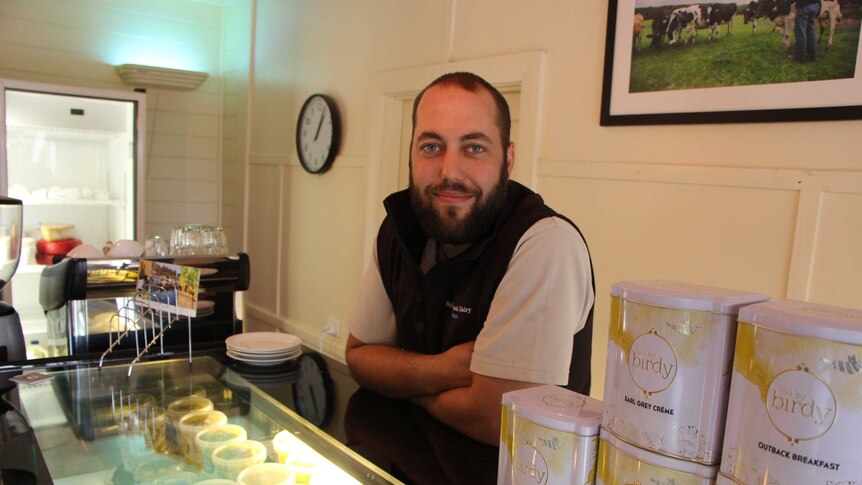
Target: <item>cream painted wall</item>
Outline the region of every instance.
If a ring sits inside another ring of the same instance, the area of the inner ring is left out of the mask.
[[[251,321],[288,330],[315,342],[326,318],[344,319],[352,303],[365,260],[365,232],[379,222],[360,209],[372,185],[370,153],[380,153],[375,144],[390,134],[380,133],[379,94],[368,80],[421,66],[537,51],[545,52],[541,89],[536,186],[550,204],[579,223],[591,248],[598,282],[593,365],[593,394],[601,398],[605,363],[610,285],[624,279],[665,278],[767,293],[776,298],[789,297],[859,307],[862,227],[853,221],[862,220],[862,156],[848,144],[848,134],[862,130],[861,121],[601,128],[599,118],[607,2],[484,0],[406,2],[395,0],[289,2],[258,0],[257,11],[250,196],[249,247],[255,271],[249,296]],[[322,176],[306,175],[298,165],[292,141],[296,113],[304,98],[317,91],[334,96],[345,120],[343,147],[330,172]],[[326,352],[341,356],[345,335],[322,340]]]
[[[252,281],[247,297],[249,321],[294,332],[314,347],[326,319],[333,317],[342,321],[351,305],[363,270],[367,166],[373,108],[371,77],[375,73],[411,65],[439,62],[447,44],[443,34],[448,17],[448,2],[403,2],[396,0],[368,2],[285,2],[278,0],[257,0],[251,140],[249,162],[248,252],[253,262]],[[302,170],[295,152],[294,135],[297,112],[306,98],[317,91],[331,95],[339,105],[343,128],[342,148],[329,173],[313,176]],[[338,339],[328,338],[322,342],[325,351],[342,358],[346,329]]]
[[[0,77],[64,85],[127,90],[114,71],[115,64],[133,63],[202,71],[213,74],[199,89],[192,91],[147,88],[146,179],[146,220],[139,239],[158,234],[168,238],[172,225],[190,222],[218,223],[220,217],[222,80],[222,7],[212,3],[166,0],[8,0],[0,2]],[[98,246],[105,241],[84,241]]]

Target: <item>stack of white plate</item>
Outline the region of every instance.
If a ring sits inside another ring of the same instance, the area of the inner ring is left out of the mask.
[[[226,339],[227,355],[233,359],[250,365],[261,366],[275,366],[296,358],[301,355],[301,339],[297,336],[285,333],[267,332],[250,332],[231,336]]]

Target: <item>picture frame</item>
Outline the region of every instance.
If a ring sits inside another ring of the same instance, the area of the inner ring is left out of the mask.
[[[637,52],[633,26],[636,11],[656,15],[656,10],[662,7],[666,19],[669,12],[692,3],[680,5],[681,0],[609,0],[607,24],[600,122],[602,126],[839,120],[862,119],[862,63],[859,44],[859,1],[853,7],[851,27],[839,25],[835,30],[835,46],[830,50],[824,50],[825,39],[818,48],[818,61],[797,63],[787,57],[792,56],[795,40],[791,23],[789,29],[789,47],[783,48],[780,33],[770,32],[768,18],[761,19],[761,32],[755,31],[738,13],[729,26],[720,26],[717,38],[709,41],[704,30],[699,30],[692,43],[669,45],[667,39],[660,39],[658,47],[650,45],[655,40],[644,37]],[[726,52],[722,61],[745,75],[715,84],[710,77],[726,74],[717,70],[711,71],[714,61],[708,64],[703,58],[713,58]],[[691,85],[674,85],[683,75],[676,75],[689,64],[703,64],[688,74]],[[644,29],[650,35],[652,19],[646,18]],[[748,71],[764,73],[751,82]],[[840,61],[842,70],[836,75],[832,65]],[[774,81],[770,78],[775,72],[784,77]],[[747,49],[752,52],[751,56],[739,55]],[[726,0],[711,0],[715,2],[737,3]],[[655,82],[658,87],[642,87]]]

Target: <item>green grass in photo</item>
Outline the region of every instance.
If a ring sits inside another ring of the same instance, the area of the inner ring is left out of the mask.
[[[687,45],[668,45],[665,37],[660,48],[652,48],[646,35],[651,32],[651,21],[647,21],[642,49],[632,56],[630,87],[631,93],[687,89],[783,83],[850,78],[854,77],[860,32],[860,16],[858,10],[851,12],[843,12],[843,19],[837,26],[832,50],[826,51],[827,31],[818,46],[818,58],[816,62],[798,63],[790,60],[795,44],[794,36],[791,32],[788,50],[782,48],[780,31],[772,31],[772,23],[762,18],[758,23],[758,30],[755,35],[750,24],[744,24],[741,14],[735,17],[731,36],[726,35],[727,27],[722,24],[718,40],[707,41],[707,30],[699,30],[695,42]]]

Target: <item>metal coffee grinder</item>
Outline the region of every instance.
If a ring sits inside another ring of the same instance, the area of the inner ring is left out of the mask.
[[[0,290],[4,287],[15,273],[18,265],[21,251],[22,233],[22,202],[17,199],[0,196]],[[4,301],[0,301],[0,363],[15,361],[21,361],[26,359],[26,350],[22,327],[18,314],[13,307]]]

